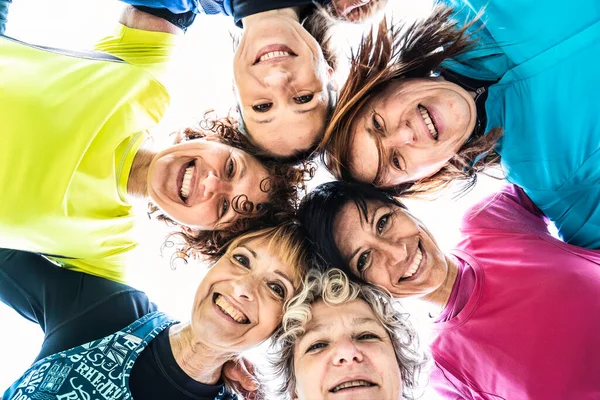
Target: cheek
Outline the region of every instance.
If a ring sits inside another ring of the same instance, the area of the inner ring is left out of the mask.
[[[317,398],[314,393],[319,393],[319,389],[322,385],[322,380],[325,375],[324,370],[323,363],[315,362],[314,358],[305,357],[301,360],[295,360],[295,366],[294,371],[296,379],[296,391],[300,399],[308,399]]]

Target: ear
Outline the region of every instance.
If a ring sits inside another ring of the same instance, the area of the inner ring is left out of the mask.
[[[197,237],[200,231],[201,230],[191,228],[187,226],[181,226],[181,229],[186,235],[194,237]]]

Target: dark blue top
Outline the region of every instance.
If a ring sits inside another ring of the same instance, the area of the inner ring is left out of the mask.
[[[102,278],[61,268],[40,255],[12,250],[0,249],[0,301],[11,307],[23,317],[40,325],[44,333],[44,341],[35,362],[44,358],[111,335],[157,310],[156,305],[150,302],[146,294],[132,287]],[[227,398],[218,396],[224,384],[205,385],[190,378],[179,367],[172,354],[167,328],[158,334],[143,350],[133,364],[129,380],[129,389],[134,399],[164,399],[181,400]]]

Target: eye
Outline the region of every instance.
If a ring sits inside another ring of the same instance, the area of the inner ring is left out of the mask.
[[[399,170],[404,172],[405,170],[401,162],[401,156],[399,156],[396,154],[394,154],[392,158],[392,162],[395,169]]]
[[[361,340],[365,340],[380,339],[380,337],[376,334],[368,332],[362,334],[357,336],[356,339]]]
[[[388,214],[383,215],[378,221],[376,227],[377,230],[379,234],[381,234],[383,230],[387,225],[391,214],[388,213]]]
[[[241,265],[246,268],[249,268],[250,266],[250,262],[248,258],[248,257],[245,256],[240,254],[234,254],[232,257],[233,259]]]
[[[266,103],[262,103],[252,106],[252,109],[257,112],[262,113],[266,112],[270,110],[273,104],[272,102],[268,102]]]
[[[268,285],[270,286],[269,287],[279,298],[284,299],[286,296],[286,291],[284,286],[278,283],[272,283]]]
[[[226,168],[226,176],[230,179],[233,175],[235,165],[234,162],[233,158],[230,158],[227,163]]]
[[[313,352],[326,347],[327,345],[327,343],[323,342],[316,342],[307,348],[306,353]]]
[[[357,261],[357,270],[360,276],[361,273],[362,274],[367,264],[370,253],[370,251],[369,251],[362,252]]]
[[[304,104],[310,102],[314,97],[314,95],[312,94],[307,94],[309,95],[304,95],[296,97],[294,97],[294,101],[298,104]]]
[[[383,131],[383,124],[384,124],[383,120],[379,114],[375,113],[373,113],[372,118],[372,124],[374,129],[378,131]]]
[[[224,217],[229,209],[229,201],[226,199],[224,199],[221,206],[221,218]]]

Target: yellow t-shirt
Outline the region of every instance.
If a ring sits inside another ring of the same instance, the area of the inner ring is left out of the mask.
[[[134,221],[131,208],[125,197],[127,181],[134,156],[144,139],[147,130],[157,124],[166,111],[170,98],[164,84],[170,55],[177,39],[176,35],[132,29],[120,25],[117,32],[99,42],[96,48],[100,53],[78,53],[57,51],[0,37],[0,246],[45,254],[69,268],[123,282],[125,254],[137,245],[131,233]]]

